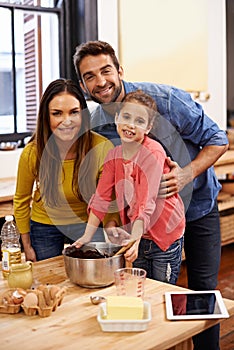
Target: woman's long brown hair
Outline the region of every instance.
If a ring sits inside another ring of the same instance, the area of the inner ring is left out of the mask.
[[[60,175],[62,170],[62,161],[58,147],[50,127],[49,106],[50,101],[57,95],[63,92],[66,92],[74,96],[80,103],[82,111],[82,124],[76,142],[76,156],[74,166],[72,185],[73,192],[76,194],[77,198],[82,199],[78,184],[78,174],[81,163],[85,156],[92,147],[92,135],[90,131],[90,116],[85,99],[80,89],[73,81],[64,79],[57,79],[49,84],[42,97],[40,103],[36,130],[31,142],[35,143],[37,152],[36,161],[36,174],[37,184],[40,188],[40,192],[41,196],[47,205],[51,207],[60,205],[60,196],[58,188]]]

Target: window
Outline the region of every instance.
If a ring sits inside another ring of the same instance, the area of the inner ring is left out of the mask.
[[[0,114],[1,116],[8,115],[13,115],[13,106],[11,92],[11,72],[5,71],[0,71],[0,82],[1,80],[0,89]]]
[[[77,81],[76,73],[73,64],[73,56],[76,46],[82,42],[89,40],[96,40],[98,36],[97,25],[97,0],[8,0],[0,1],[0,33],[1,37],[0,44],[0,141],[14,141],[23,140],[26,136],[31,134],[35,129],[40,97],[47,86],[51,81],[60,77],[65,77]]]
[[[60,77],[59,46],[59,20],[60,10],[49,7],[53,1],[41,1],[40,6],[33,6],[35,1],[29,0],[25,6],[14,5],[6,3],[0,2],[0,30],[1,34],[0,47],[0,139],[3,134],[11,139],[11,136],[21,138],[20,135],[26,136],[35,130],[39,101],[42,93],[50,81]],[[42,3],[48,7],[42,7]]]

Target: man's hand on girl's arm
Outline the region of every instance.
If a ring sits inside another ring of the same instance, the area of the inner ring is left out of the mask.
[[[192,181],[192,175],[191,170],[192,172],[190,165],[186,166],[185,168],[181,168],[178,164],[177,162],[171,160],[170,157],[167,157],[167,163],[170,168],[170,172],[162,175],[160,187],[159,192],[159,197],[162,198],[168,198],[175,194],[180,192],[188,183]]]
[[[221,155],[225,153],[228,148],[228,145],[208,145],[203,147],[196,157],[187,165],[183,168],[180,167],[176,161],[172,161],[170,157],[166,158],[167,163],[170,168],[170,172],[166,174],[163,174],[159,191],[159,198],[168,198],[175,194],[180,192],[186,185],[194,180],[198,176],[208,169],[209,167],[213,166],[215,162],[219,159]]]

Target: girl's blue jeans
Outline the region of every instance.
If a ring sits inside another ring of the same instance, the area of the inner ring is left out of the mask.
[[[86,223],[77,224],[69,225],[60,225],[58,226],[43,224],[31,220],[30,225],[30,233],[31,243],[36,255],[38,261],[57,256],[62,254],[62,250],[64,249],[64,242],[72,243],[76,240],[83,235],[84,231],[85,231]],[[92,240],[98,242],[105,241],[103,230],[100,226],[96,232]]]
[[[181,263],[182,259],[183,237],[173,243],[166,251],[162,251],[157,245],[154,241],[142,238],[140,242],[138,254],[138,258],[134,262],[132,266],[145,269],[147,272],[147,278],[149,278],[163,282],[166,282],[172,284],[176,284],[180,270]]]

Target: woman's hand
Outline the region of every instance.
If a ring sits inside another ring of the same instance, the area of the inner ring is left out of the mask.
[[[28,231],[27,233],[21,234],[21,240],[23,245],[25,256],[26,261],[30,261],[35,262],[37,261],[35,252],[31,244],[30,234]]]
[[[30,261],[35,262],[37,261],[35,252],[32,246],[26,246],[28,247],[24,247],[25,259],[26,261]]]

